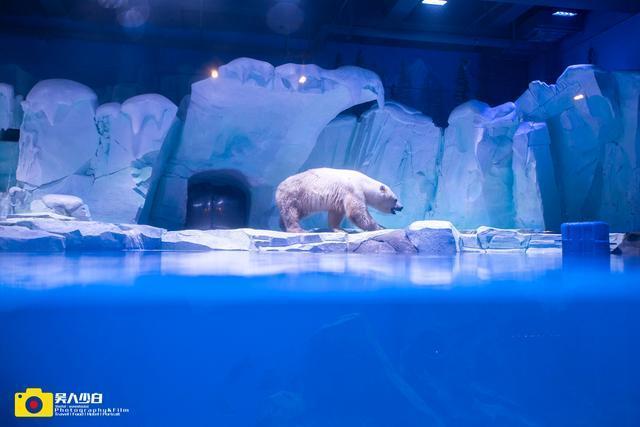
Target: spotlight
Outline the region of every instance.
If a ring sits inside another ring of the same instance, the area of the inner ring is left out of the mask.
[[[573,17],[577,16],[577,13],[575,12],[558,10],[558,11],[553,12],[552,16],[567,17]]]
[[[300,84],[304,84],[307,80],[307,77],[305,75],[301,75],[298,80],[299,85]]]
[[[217,69],[213,68],[215,69],[212,69],[210,74],[211,76],[211,78],[216,79],[219,77],[219,73]]]
[[[581,100],[585,98],[584,94],[578,94],[573,97],[573,98],[576,102],[577,101]]]
[[[448,1],[446,0],[422,0],[422,4],[439,6],[443,6],[446,5]]]

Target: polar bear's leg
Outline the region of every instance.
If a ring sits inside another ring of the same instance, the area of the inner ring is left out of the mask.
[[[281,221],[281,226],[288,232],[304,232],[299,223],[301,217],[300,213],[296,207],[288,205],[290,206],[285,206],[280,209]]]
[[[365,231],[370,231],[382,229],[371,216],[368,210],[365,202],[354,197],[349,197],[345,202],[346,213],[348,218],[352,222],[358,227]]]
[[[344,217],[344,211],[334,210],[330,210],[328,213],[328,228],[333,231],[341,231],[340,226]]]

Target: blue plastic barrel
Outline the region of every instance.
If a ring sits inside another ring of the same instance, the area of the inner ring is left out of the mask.
[[[573,255],[577,254],[590,255],[609,255],[610,251],[609,236],[609,227],[608,223],[599,221],[587,222],[563,223],[561,226],[563,255]]]

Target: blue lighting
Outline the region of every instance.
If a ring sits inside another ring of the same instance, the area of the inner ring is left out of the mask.
[[[576,12],[564,11],[558,10],[560,11],[555,11],[552,16],[569,17],[573,17],[577,16],[577,14]]]

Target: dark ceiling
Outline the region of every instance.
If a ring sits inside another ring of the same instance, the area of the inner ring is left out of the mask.
[[[587,16],[592,13],[609,12],[623,16],[640,12],[640,0],[450,0],[443,6],[424,5],[420,0],[3,0],[0,4],[0,31],[44,36],[61,34],[84,37],[124,37],[135,35],[141,39],[181,40],[191,45],[207,33],[207,39],[224,38],[227,43],[252,37],[256,39],[278,38],[304,42],[313,47],[330,40],[399,45],[427,45],[441,48],[498,49],[511,52],[530,52],[557,42],[568,35],[580,31]],[[575,12],[575,17],[552,16],[556,10]]]

